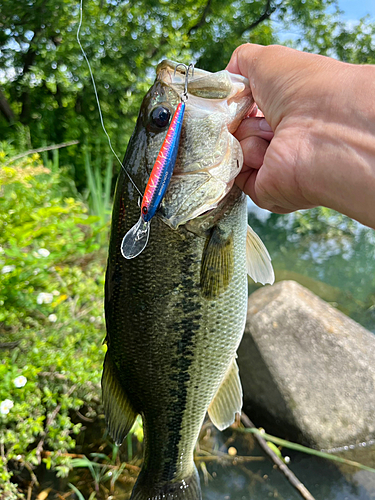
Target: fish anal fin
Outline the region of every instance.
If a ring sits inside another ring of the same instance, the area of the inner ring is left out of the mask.
[[[271,262],[271,258],[264,244],[258,235],[253,230],[250,226],[247,227],[246,250],[246,255],[247,273],[256,283],[259,282],[263,284],[273,284],[275,279],[273,267]]]
[[[234,253],[233,234],[225,235],[222,232],[216,225],[208,237],[203,252],[201,267],[200,283],[202,294],[206,299],[213,299],[218,297],[228,286],[233,276],[234,266]]]
[[[236,360],[233,358],[232,362],[226,374],[224,379],[212,401],[208,409],[209,416],[212,422],[219,430],[223,430],[230,426],[234,422],[236,413],[240,413],[241,412],[243,400],[242,395],[242,388],[239,376],[239,372]]]
[[[103,403],[108,431],[111,436],[117,445],[120,445],[128,434],[136,419],[137,415],[118,379],[115,366],[108,352],[107,351],[104,363],[102,379],[102,383]]]

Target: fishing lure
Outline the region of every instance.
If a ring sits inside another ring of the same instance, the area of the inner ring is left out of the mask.
[[[121,246],[121,252],[124,258],[131,259],[139,255],[144,249],[148,242],[150,230],[150,222],[157,211],[166,191],[170,181],[176,161],[186,103],[189,70],[192,69],[192,77],[194,74],[194,64],[187,66],[181,63],[175,66],[175,72],[180,65],[185,67],[185,83],[184,90],[180,97],[181,101],[178,105],[172,119],[165,138],[150,175],[143,197],[141,205],[141,214],[137,223],[127,232],[122,241]]]
[[[185,108],[185,103],[188,97],[187,92],[189,70],[192,69],[192,78],[194,75],[194,65],[189,63],[189,67],[182,63],[176,64],[174,76],[179,65],[185,67],[185,85],[184,90],[180,97],[181,101],[177,107],[168,130],[167,134],[150,175],[142,201],[141,208],[141,215],[139,221],[128,232],[124,237],[121,246],[121,253],[127,259],[133,258],[140,254],[146,246],[148,241],[150,228],[150,221],[155,214],[163,198],[173,172],[178,150],[182,124]],[[108,140],[109,146],[112,152],[127,176],[137,191],[142,196],[141,192],[122,163],[112,146],[110,137],[105,127],[95,81],[90,63],[81,43],[80,34],[83,18],[83,0],[80,0],[80,17],[76,37],[81,51],[88,66],[98,107],[100,121],[104,132]]]

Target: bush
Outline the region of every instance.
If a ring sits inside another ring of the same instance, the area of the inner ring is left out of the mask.
[[[14,151],[3,145],[0,152],[0,347],[2,354],[0,364],[0,498],[24,498],[16,485],[19,477],[26,469],[33,480],[33,469],[42,462],[62,476],[68,473],[70,464],[67,452],[75,446],[75,437],[82,427],[73,417],[83,406],[88,416],[96,416],[100,410],[100,378],[105,349],[103,339],[105,335],[103,317],[104,252],[98,246],[98,217],[88,216],[86,205],[71,196],[72,188],[62,174],[53,173],[43,166],[38,155],[28,156],[16,161],[10,161]]]

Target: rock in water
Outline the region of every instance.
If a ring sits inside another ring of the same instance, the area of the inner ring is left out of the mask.
[[[328,304],[294,281],[285,281],[255,291],[249,298],[247,322],[244,336],[238,352],[238,360],[244,395],[244,410],[258,426],[264,426],[268,432],[320,448],[330,448],[367,440],[375,436],[375,335]]]

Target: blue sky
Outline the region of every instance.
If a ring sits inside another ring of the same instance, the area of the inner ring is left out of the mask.
[[[355,22],[369,14],[371,22],[375,22],[375,0],[338,0],[339,8],[343,12],[342,19],[350,24]],[[295,41],[302,34],[293,25],[287,30],[275,21],[274,22],[274,27],[281,42],[290,41],[288,40]],[[328,9],[328,13],[331,10],[333,14],[333,9]],[[279,32],[277,29],[280,25]]]
[[[371,18],[375,19],[375,0],[339,0],[340,9],[344,11],[343,18],[350,20],[357,20],[366,15],[366,14],[370,14]]]

